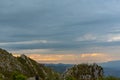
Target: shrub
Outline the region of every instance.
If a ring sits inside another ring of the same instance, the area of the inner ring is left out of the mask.
[[[23,75],[19,73],[14,72],[16,73],[13,73],[12,78],[12,80],[27,80],[26,76]]]

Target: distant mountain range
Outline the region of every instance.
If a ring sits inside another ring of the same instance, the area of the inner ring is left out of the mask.
[[[120,77],[120,60],[116,61],[111,61],[99,64],[100,65],[104,68],[104,74],[107,76],[111,76]]]
[[[75,65],[73,64],[64,64],[60,63],[58,64],[45,64],[45,66],[49,67],[57,72],[61,73],[61,74],[67,70],[69,68],[73,67]]]
[[[104,75],[107,76],[111,76],[120,77],[120,60],[116,61],[111,61],[103,63],[98,64],[103,67],[104,71]],[[51,68],[57,72],[58,72],[62,73],[66,71],[66,69],[67,69],[74,66],[74,64],[64,64],[60,63],[58,64],[44,64],[47,66]]]
[[[118,61],[111,61],[103,63],[99,64],[104,67],[115,68],[120,68],[120,60],[116,60]]]

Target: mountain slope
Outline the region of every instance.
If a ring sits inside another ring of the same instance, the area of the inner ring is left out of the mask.
[[[59,80],[59,74],[53,71],[49,68],[45,66],[42,64],[40,64],[24,55],[19,56],[21,57],[15,57],[11,55],[13,54],[8,53],[6,50],[0,49],[0,73],[4,79],[5,80],[12,80],[12,74],[16,72],[19,73],[20,73],[28,77],[35,77],[33,76],[37,75],[39,76],[41,80],[57,80],[55,79]]]

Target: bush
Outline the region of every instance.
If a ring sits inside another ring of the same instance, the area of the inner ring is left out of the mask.
[[[0,80],[3,80],[4,79],[4,75],[0,73]]]
[[[12,80],[27,80],[26,76],[23,75],[19,73],[14,72],[16,73],[13,73],[12,78]]]
[[[26,77],[25,76],[20,74],[21,75],[17,75],[16,78],[16,80],[26,80]]]

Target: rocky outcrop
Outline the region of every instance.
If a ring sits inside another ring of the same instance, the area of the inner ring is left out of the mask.
[[[67,80],[67,78],[71,78],[70,77],[76,80],[96,80],[103,77],[103,68],[102,67],[97,65],[98,64],[90,64],[92,65],[86,64],[81,64],[77,65],[73,66],[75,67],[70,68],[62,75],[64,80]]]
[[[21,65],[22,67],[22,64],[16,59],[18,58],[13,57],[12,54],[8,53],[6,50],[0,49],[0,73],[7,75],[11,74],[9,72],[15,71],[19,71],[24,72],[22,69]]]
[[[59,80],[59,74],[55,72],[49,68],[45,66],[42,64],[40,64],[35,61],[24,55],[22,55],[19,57],[15,57],[10,53],[5,50],[1,49],[0,50],[0,78],[2,78],[4,80],[12,80],[11,77],[13,73],[17,72],[24,75],[29,78],[29,77],[33,77],[37,75],[39,76],[40,80],[57,80],[55,79]]]

